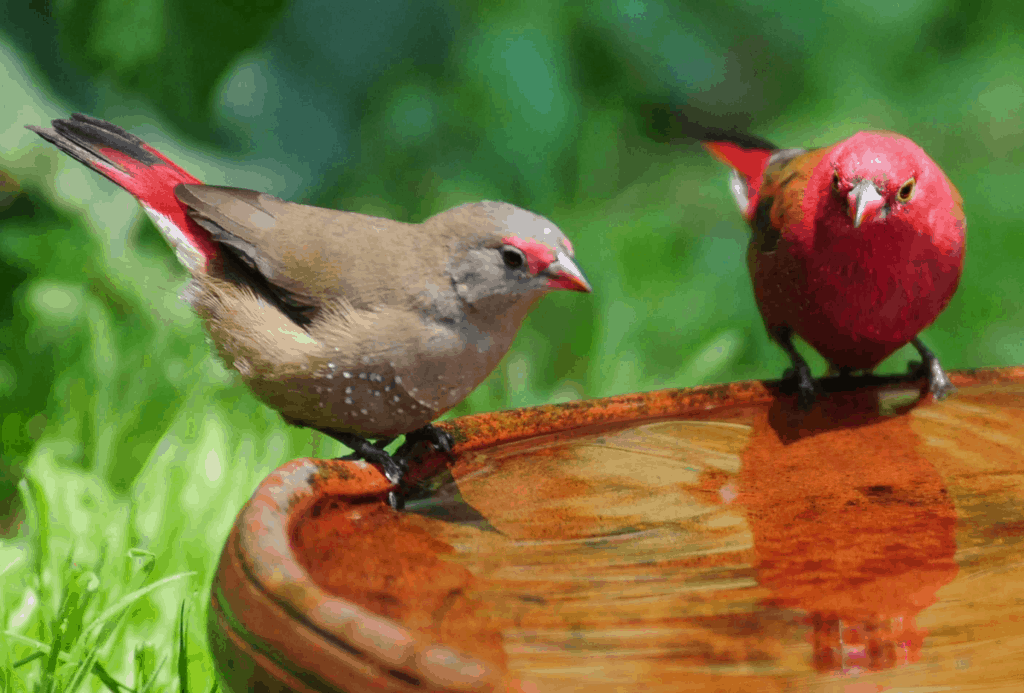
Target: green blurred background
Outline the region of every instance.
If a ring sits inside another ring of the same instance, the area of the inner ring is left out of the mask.
[[[747,230],[726,189],[727,171],[690,142],[669,139],[651,125],[652,105],[671,105],[705,125],[751,130],[784,146],[825,145],[865,128],[893,129],[915,139],[942,166],[964,196],[970,229],[964,277],[950,307],[923,336],[948,368],[1024,364],[1022,204],[1024,17],[1015,2],[884,1],[810,2],[625,0],[587,3],[503,2],[273,0],[9,0],[0,10],[0,418],[3,448],[0,499],[8,499],[25,469],[62,502],[57,521],[78,524],[66,541],[86,546],[98,537],[155,551],[159,570],[185,565],[206,576],[235,513],[264,473],[294,456],[340,453],[341,447],[313,432],[288,428],[212,356],[199,322],[177,297],[186,275],[131,197],[22,128],[77,111],[108,119],[141,136],[207,182],[255,188],[298,201],[416,221],[456,204],[485,198],[506,200],[551,218],[568,234],[595,289],[593,296],[557,294],[540,301],[502,365],[454,414],[660,388],[780,376],[788,361],[764,334],[744,267]],[[912,351],[905,348],[879,369],[902,372]]]

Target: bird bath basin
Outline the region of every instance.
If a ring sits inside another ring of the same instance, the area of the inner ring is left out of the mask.
[[[382,499],[388,485],[376,470],[356,461],[293,460],[268,476],[239,515],[224,549],[212,590],[207,628],[223,682],[233,691],[624,691],[801,691],[860,693],[905,689],[1020,691],[1024,664],[1024,368],[952,373],[958,393],[943,402],[919,401],[917,388],[879,379],[854,390],[832,392],[805,414],[775,384],[755,382],[623,396],[466,417],[445,422],[457,442],[452,460],[431,455],[416,470],[425,492],[399,513]]]

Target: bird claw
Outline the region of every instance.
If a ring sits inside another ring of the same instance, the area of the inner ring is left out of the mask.
[[[388,491],[387,498],[388,503],[394,510],[401,510],[404,506],[404,498],[402,491],[404,477],[408,470],[407,460],[396,455],[390,455],[385,451],[368,443],[368,447],[359,452],[364,460],[378,467],[387,479],[395,487]]]
[[[397,511],[399,511],[403,509],[405,505],[404,495],[400,493],[399,489],[394,489],[388,492],[387,497],[388,503],[391,508]]]
[[[407,460],[383,453],[381,460],[378,464],[381,468],[386,478],[393,484],[400,487],[404,477],[408,470]]]
[[[819,394],[823,394],[821,387],[811,374],[809,367],[805,363],[785,370],[782,378],[784,387],[790,392],[796,391],[799,409],[806,412],[811,409]]]
[[[397,487],[388,493],[388,503],[394,510],[401,510],[405,504],[404,491],[402,482],[414,458],[418,457],[417,452],[421,443],[429,443],[434,449],[446,454],[450,453],[454,444],[454,440],[450,433],[444,429],[429,424],[405,435],[405,440],[393,455],[388,456],[391,464],[398,468],[398,472],[394,477],[385,469],[385,475]]]
[[[434,449],[445,454],[449,454],[454,446],[454,440],[450,433],[442,428],[429,424],[421,428],[406,434],[406,439],[395,455],[410,458],[414,449],[420,442],[430,443]]]
[[[390,455],[383,449],[390,440],[384,440],[382,444],[373,444],[366,439],[353,434],[327,429],[318,429],[352,449],[356,456],[377,467],[391,484],[400,487],[404,476],[408,469],[407,460],[397,455]],[[394,503],[389,500],[394,508]]]
[[[365,446],[361,446],[356,452],[365,461],[378,467],[390,483],[400,486],[403,478],[408,469],[406,460],[390,455],[380,447],[371,444],[367,441]]]
[[[942,367],[938,359],[931,351],[926,348],[919,338],[914,338],[911,343],[918,350],[922,357],[922,361],[911,361],[908,365],[908,377],[915,379],[926,377],[928,384],[928,391],[936,401],[943,399],[957,390]]]
[[[908,378],[915,380],[924,377],[928,383],[928,391],[937,401],[945,398],[956,391],[956,387],[952,383],[937,359],[932,359],[928,362],[912,361],[908,363]]]
[[[444,429],[431,425],[432,437],[430,441],[436,450],[449,456],[454,446],[454,439],[450,432]]]
[[[437,450],[448,455],[453,448],[454,440],[450,433],[442,428],[429,424],[406,434],[405,442],[392,454],[388,454],[384,449],[394,438],[378,439],[375,444],[357,435],[326,429],[319,430],[354,450],[356,456],[377,467],[394,487],[387,495],[389,505],[399,511],[404,507],[403,480],[409,469],[409,463],[416,455],[416,450],[420,443],[429,443]]]

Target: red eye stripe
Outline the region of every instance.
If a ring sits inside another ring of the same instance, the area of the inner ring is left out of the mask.
[[[501,241],[508,245],[514,246],[523,252],[527,259],[528,267],[531,274],[536,275],[548,267],[555,259],[555,253],[550,247],[540,242],[530,239],[524,239],[516,237],[505,237]]]

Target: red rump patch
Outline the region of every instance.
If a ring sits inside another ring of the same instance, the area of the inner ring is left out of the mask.
[[[506,244],[514,246],[523,252],[526,256],[529,270],[531,274],[536,275],[548,267],[555,259],[555,253],[550,247],[538,241],[531,239],[524,239],[516,237],[506,237],[501,240]]]
[[[200,180],[191,175],[151,147],[143,145],[146,150],[167,164],[148,166],[112,148],[100,148],[99,153],[107,159],[116,163],[117,167],[107,165],[102,161],[91,162],[95,167],[102,170],[108,177],[138,199],[142,204],[165,216],[176,226],[191,245],[197,249],[208,263],[218,255],[217,246],[210,234],[187,215],[187,207],[178,201],[174,194],[174,188],[180,184],[203,184]]]
[[[760,180],[768,164],[772,151],[765,149],[756,149],[744,148],[730,142],[705,142],[704,146],[715,157],[735,169],[752,184],[756,183],[755,189],[760,187]]]

